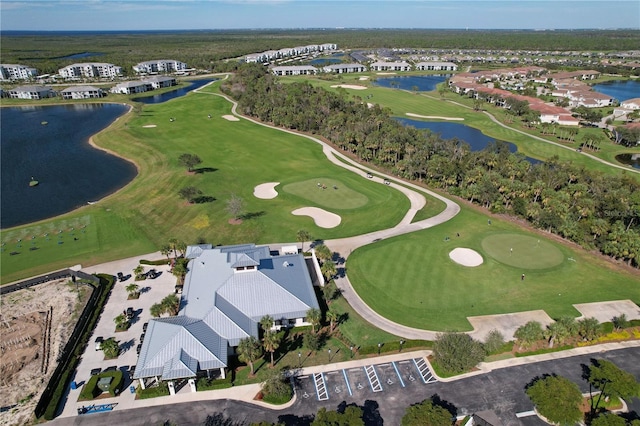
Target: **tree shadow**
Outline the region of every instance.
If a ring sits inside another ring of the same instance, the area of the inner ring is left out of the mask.
[[[292,414],[288,414],[286,415],[282,415],[278,416],[278,424],[283,424],[287,426],[310,426],[314,419],[314,415],[297,416]]]
[[[434,405],[439,406],[445,409],[451,414],[452,418],[456,418],[457,416],[457,409],[454,404],[453,404],[446,400],[443,400],[437,393],[433,395],[432,394],[431,401],[432,399]]]
[[[243,220],[248,220],[257,218],[262,216],[266,214],[266,212],[264,211],[260,211],[258,212],[249,212],[242,215],[239,218]]]
[[[217,198],[210,196],[200,196],[193,199],[193,204],[200,204],[209,203],[217,200],[215,199]]]
[[[192,169],[192,173],[197,174],[202,174],[212,172],[214,172],[218,170],[217,168],[209,167],[200,167],[202,168],[198,168]]]

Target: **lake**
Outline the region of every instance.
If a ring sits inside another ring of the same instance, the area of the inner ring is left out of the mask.
[[[625,81],[613,81],[601,83],[592,86],[593,90],[605,94],[614,98],[621,102],[629,99],[640,98],[640,81],[634,80],[629,80]]]
[[[170,100],[176,98],[186,95],[190,91],[197,89],[205,85],[210,82],[217,80],[215,79],[203,79],[199,80],[194,80],[187,86],[178,89],[163,93],[154,95],[138,97],[132,99],[132,100],[143,103],[148,104],[153,104],[162,103]]]
[[[411,126],[420,129],[427,129],[445,139],[451,139],[456,138],[470,145],[472,151],[480,151],[486,148],[490,143],[497,142],[501,142],[507,145],[511,153],[517,152],[517,146],[512,143],[497,140],[486,135],[474,128],[463,124],[447,122],[431,122],[415,120],[404,118],[395,118],[401,123],[406,126]],[[541,162],[539,160],[528,157],[524,158],[533,165]]]
[[[92,147],[88,142],[90,137],[106,127],[127,111],[128,107],[121,104],[96,103],[48,106],[0,107],[1,133],[0,154],[0,228],[7,228],[40,220],[66,213],[93,201],[99,200],[121,188],[131,181],[138,174],[135,166],[130,162]],[[32,177],[40,183],[30,188],[29,183]]]
[[[626,154],[622,154],[616,155],[615,159],[619,162],[623,164],[628,165],[634,168],[639,169],[640,169],[640,154],[633,154],[630,153]]]
[[[418,91],[431,91],[436,90],[436,86],[446,80],[451,75],[427,75],[423,76],[405,76],[383,77],[376,77],[376,79],[372,81],[374,85],[390,88],[398,88],[404,90],[413,91],[416,87]]]

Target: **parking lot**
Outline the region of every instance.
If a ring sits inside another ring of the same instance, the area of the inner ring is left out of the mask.
[[[150,307],[175,291],[176,278],[171,274],[167,265],[155,266],[144,265],[146,273],[154,268],[158,273],[155,278],[138,281],[134,281],[132,270],[138,265],[139,258],[133,258],[102,265],[100,270],[94,271],[87,268],[86,272],[107,273],[117,276],[117,272],[122,272],[124,280],[117,280],[97,324],[93,334],[77,368],[74,380],[79,386],[69,391],[69,395],[63,413],[75,413],[80,406],[93,404],[95,401],[76,402],[83,385],[90,378],[92,373],[108,370],[119,370],[123,371],[125,379],[123,394],[115,398],[101,399],[99,403],[123,403],[125,399],[133,399],[134,395],[129,391],[129,387],[132,383],[129,377],[129,370],[136,365],[138,357],[136,349],[140,342],[140,338],[143,333],[143,326],[151,319]],[[117,359],[105,360],[103,350],[97,350],[95,341],[99,336],[105,340],[113,336],[119,343],[120,353]],[[131,316],[129,329],[121,332],[115,332],[116,324],[114,320],[120,314],[127,316],[127,310]],[[141,293],[138,299],[128,300],[128,293],[125,288],[132,283],[137,284]],[[160,259],[159,254],[155,257],[146,256],[147,259]]]
[[[333,399],[340,401],[350,397],[360,400],[379,398],[387,391],[397,392],[402,391],[412,392],[418,387],[423,387],[437,381],[424,358],[408,358],[405,359],[379,363],[362,365],[298,376],[295,381],[297,394],[303,401],[309,399],[317,401],[325,401]]]

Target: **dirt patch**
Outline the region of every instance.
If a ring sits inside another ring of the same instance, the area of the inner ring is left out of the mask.
[[[76,320],[88,296],[88,289],[80,284],[80,303],[74,286],[69,286],[66,279],[54,281],[4,295],[1,300],[0,329],[0,350],[2,354],[0,365],[0,392],[3,396],[2,405],[6,410],[0,413],[0,425],[20,425],[29,423],[38,400],[57,364],[57,358],[72,332]]]
[[[228,220],[228,223],[232,225],[239,225],[243,223],[243,220],[241,219],[237,219],[233,218]]]

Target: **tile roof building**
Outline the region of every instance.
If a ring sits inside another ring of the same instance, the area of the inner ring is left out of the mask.
[[[189,260],[188,269],[180,302],[180,310],[177,316],[153,319],[149,322],[136,367],[134,376],[144,389],[148,380],[163,380],[190,379],[205,375],[218,374],[224,378],[228,360],[241,340],[250,336],[258,337],[260,319],[269,314],[274,320],[274,328],[307,325],[305,315],[310,308],[319,309],[310,274],[303,256],[299,254],[272,256],[269,247],[251,244],[214,247],[204,244],[187,247],[186,256]]]

